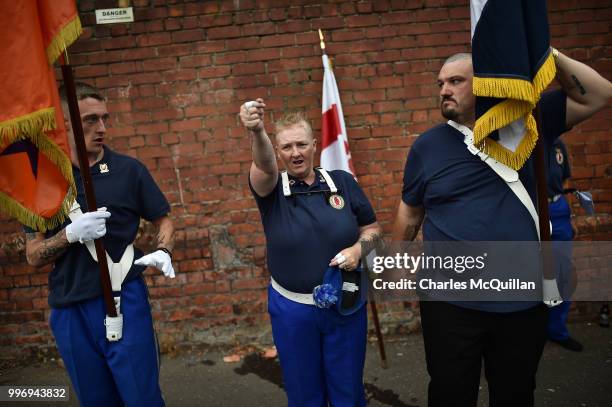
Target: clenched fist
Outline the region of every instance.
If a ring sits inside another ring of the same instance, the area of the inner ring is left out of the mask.
[[[240,118],[245,128],[254,132],[259,132],[264,130],[264,122],[263,118],[265,105],[262,98],[259,98],[254,101],[250,101],[243,104],[240,109]]]

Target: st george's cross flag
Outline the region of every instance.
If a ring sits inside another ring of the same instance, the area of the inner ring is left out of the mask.
[[[541,93],[555,77],[556,71],[554,59],[549,47],[549,33],[545,0],[471,0],[472,54],[474,71],[473,91],[476,96],[474,135],[474,143],[480,150],[516,170],[520,169],[529,157],[537,141],[537,126],[531,112],[540,98]]]
[[[0,67],[0,211],[41,232],[57,226],[65,219],[76,192],[73,179],[69,145],[60,104],[53,64],[64,50],[79,37],[82,30],[74,0],[0,0],[0,59],[3,63]]]
[[[341,169],[355,175],[354,168],[352,162],[340,98],[336,80],[327,55],[323,53],[322,58],[324,69],[322,106],[322,146],[320,162],[322,168],[329,170]]]

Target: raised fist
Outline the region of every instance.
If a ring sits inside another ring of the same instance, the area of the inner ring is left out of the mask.
[[[247,129],[256,132],[261,132],[264,128],[264,122],[263,118],[265,105],[262,98],[259,98],[254,101],[249,101],[243,104],[240,109],[240,118],[243,124]]]

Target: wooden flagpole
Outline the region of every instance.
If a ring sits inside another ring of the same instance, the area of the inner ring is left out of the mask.
[[[377,339],[382,368],[386,369],[388,365],[387,363],[385,347],[384,340],[380,327],[376,303],[370,291],[368,293],[368,298],[370,305],[372,315],[372,319],[374,323],[375,332]],[[323,54],[326,54],[324,39],[321,29],[318,29],[318,32],[320,40],[320,46]]]
[[[96,211],[97,207],[86,149],[76,91],[72,69],[69,62],[67,49],[64,52],[64,62],[61,66],[62,74],[65,87],[74,137],[77,150],[78,159],[88,208],[88,211]],[[96,239],[94,242],[97,255],[106,313],[109,317],[117,317],[117,313],[112,294],[112,288],[108,268],[106,253],[101,239]]]

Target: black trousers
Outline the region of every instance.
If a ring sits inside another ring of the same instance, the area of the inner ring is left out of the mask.
[[[546,340],[548,310],[543,303],[528,310],[509,313],[492,313],[468,309],[442,302],[422,301],[420,305],[427,366],[430,379],[428,390],[428,407],[469,407],[477,405],[481,366],[484,359],[485,373],[489,389],[489,407],[526,407],[534,405],[535,376]]]

